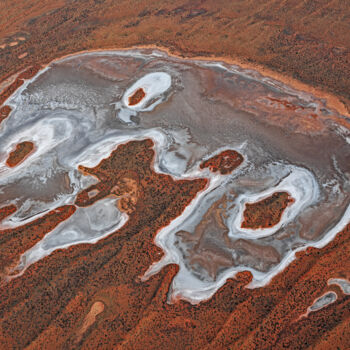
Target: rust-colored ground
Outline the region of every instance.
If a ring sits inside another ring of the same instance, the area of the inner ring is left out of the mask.
[[[132,106],[137,104],[145,97],[145,93],[143,89],[141,88],[140,88],[136,90],[133,95],[129,97],[129,105]]]
[[[170,283],[178,268],[173,265],[167,267],[144,283],[139,278],[151,263],[159,259],[163,253],[152,243],[156,232],[184,210],[198,191],[206,186],[206,179],[174,181],[170,176],[156,173],[151,169],[154,153],[151,140],[129,142],[121,146],[93,169],[81,167],[81,171],[95,175],[100,182],[79,194],[76,203],[80,206],[90,205],[95,201],[106,196],[115,195],[121,197],[131,194],[135,200],[129,209],[129,220],[123,228],[96,244],[84,244],[57,251],[27,269],[23,275],[2,285],[0,291],[0,349],[7,349],[113,349],[211,349],[332,348],[335,344],[344,350],[350,343],[349,326],[350,310],[350,298],[344,295],[337,286],[327,287],[327,280],[331,277],[349,278],[350,264],[350,251],[343,248],[349,245],[350,224],[324,250],[310,249],[297,255],[297,259],[282,273],[274,278],[267,287],[252,290],[244,288],[251,278],[250,273],[240,273],[237,279],[228,281],[212,299],[196,306],[180,301],[171,305],[166,303]],[[0,233],[1,241],[1,271],[7,273],[21,253],[32,246],[59,223],[75,213],[75,206],[66,206],[54,210],[24,227],[4,230]],[[304,318],[299,318],[316,299],[331,287],[339,296],[335,303]],[[95,196],[88,196],[92,190]]]
[[[21,1],[3,0],[0,4],[0,80],[4,79],[30,65],[47,63],[53,59],[63,55],[89,49],[114,48],[129,47],[135,45],[157,45],[186,56],[222,57],[228,60],[239,60],[251,65],[256,64],[282,76],[296,79],[337,96],[343,101],[349,110],[350,91],[349,87],[350,75],[349,63],[350,57],[350,4],[345,0],[293,0],[282,2],[278,0],[253,0],[235,1],[197,0],[157,1],[71,0],[29,0]],[[337,100],[330,98],[336,105],[340,106]]]
[[[262,228],[266,228],[271,227],[275,225],[279,222],[284,211],[287,206],[294,202],[294,201],[287,192],[276,192],[270,196],[259,201],[254,203],[246,203],[244,212],[243,213],[244,219],[241,225],[242,228],[257,229]]]
[[[2,106],[4,107],[0,107],[0,125],[2,121],[7,118],[11,111],[11,107],[7,106]]]
[[[0,242],[1,246],[0,265],[0,277],[9,272],[11,268],[16,267],[20,254],[24,252],[30,248],[43,238],[46,234],[52,230],[61,222],[67,219],[75,212],[76,208],[70,205],[66,205],[55,209],[51,211],[42,217],[37,219],[26,225],[20,226],[14,229],[9,228],[0,230]],[[14,212],[12,206],[9,206],[7,210]],[[10,211],[6,216],[11,215]]]
[[[6,164],[10,167],[14,167],[24,160],[33,150],[34,149],[34,145],[32,142],[28,141],[24,141],[18,144],[17,143],[15,150],[11,151],[9,155],[7,161],[6,159]]]
[[[223,175],[229,174],[242,163],[244,159],[242,155],[236,151],[232,150],[226,150],[201,163],[200,166],[201,169],[208,168],[212,172],[218,172]]]
[[[8,97],[12,95],[24,82],[25,79],[29,79],[33,77],[40,69],[40,65],[37,65],[30,67],[23,72],[18,75],[14,81],[5,88],[5,89],[0,92],[0,105],[2,105]]]
[[[11,204],[0,208],[0,222],[7,217],[15,212],[16,212],[17,209],[15,205],[13,204]]]
[[[3,104],[8,98],[10,96],[21,86],[23,85],[25,80],[31,78],[40,70],[41,66],[37,64],[35,65],[30,67],[25,70],[21,73],[16,76],[13,81],[4,88],[0,93],[0,125],[3,120],[7,118],[12,110],[10,106],[4,105]],[[2,78],[0,78],[1,82]]]
[[[350,299],[336,286],[327,287],[327,279],[337,277],[350,279],[350,224],[324,249],[311,249],[297,254],[297,258],[266,287],[252,290],[245,288],[250,279],[250,273],[242,273],[234,280],[228,281],[212,299],[195,306],[181,301],[172,305],[166,303],[170,283],[177,270],[175,265],[168,266],[145,283],[138,279],[152,263],[160,258],[162,253],[152,242],[157,231],[179,215],[206,183],[202,180],[176,181],[151,169],[152,145],[150,140],[125,145],[95,169],[80,169],[99,178],[93,198],[83,191],[77,198],[76,205],[91,205],[93,201],[108,195],[119,197],[119,208],[130,214],[130,219],[122,229],[96,244],[83,244],[58,251],[28,268],[22,276],[11,280],[0,286],[0,349],[113,349],[328,349],[348,349],[350,345]],[[327,96],[332,105],[349,112],[350,7],[347,1],[337,0],[295,0],[284,2],[275,0],[215,1],[189,1],[37,0],[12,1],[4,0],[0,2],[0,81],[13,80],[0,94],[0,122],[7,117],[11,108],[2,104],[33,72],[12,78],[13,74],[29,67],[37,67],[63,55],[89,49],[120,48],[135,45],[158,45],[185,56],[220,57],[258,67],[272,75],[285,76],[284,80],[295,83],[293,78],[332,94]],[[0,272],[3,277],[15,266],[21,253],[30,248],[59,223],[74,214],[76,206],[63,206],[26,225],[15,229],[3,229],[0,233]],[[299,319],[316,298],[327,290],[334,290],[338,296],[336,303]],[[14,212],[15,208],[10,205],[0,209],[2,219]]]

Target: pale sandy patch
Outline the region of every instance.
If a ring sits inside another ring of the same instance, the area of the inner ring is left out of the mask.
[[[25,58],[28,54],[27,52],[24,53],[19,55],[18,58],[21,59]]]

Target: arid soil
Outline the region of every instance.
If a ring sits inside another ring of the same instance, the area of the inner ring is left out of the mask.
[[[9,167],[14,167],[20,163],[23,160],[32,152],[34,148],[34,144],[32,142],[28,141],[24,141],[18,144],[17,144],[15,149],[10,153],[6,163]]]
[[[243,214],[244,216],[244,220],[242,223],[242,228],[248,228],[252,229],[265,228],[270,227],[275,225],[279,222],[282,215],[285,209],[289,204],[293,203],[293,199],[285,192],[277,192],[269,197],[255,203],[247,203]]]
[[[231,172],[243,162],[243,156],[236,151],[230,150],[226,150],[215,156],[203,162],[200,166],[201,169],[208,168],[213,172],[218,172],[223,175],[231,173]]]
[[[158,45],[187,56],[223,57],[230,60],[237,59],[246,63],[257,64],[290,78],[294,78],[335,95],[348,106],[350,73],[349,67],[350,51],[350,10],[347,1],[337,0],[304,1],[296,0],[285,2],[276,1],[250,0],[236,2],[226,1],[131,1],[95,0],[61,1],[38,1],[32,0],[17,2],[5,0],[0,5],[0,76],[2,80],[31,65],[47,63],[53,59],[74,52],[91,49],[130,47],[136,45]]]
[[[152,242],[156,232],[184,210],[196,193],[206,185],[205,179],[173,181],[170,176],[156,173],[150,168],[154,155],[152,140],[132,141],[120,146],[106,159],[93,169],[81,169],[97,176],[101,181],[94,187],[100,191],[93,199],[86,198],[85,192],[80,193],[77,199],[77,205],[88,205],[98,197],[111,195],[111,188],[127,178],[136,180],[137,196],[128,223],[118,232],[95,244],[84,244],[55,252],[29,268],[21,278],[8,278],[1,287],[0,328],[0,349],[98,349],[230,349],[312,348],[325,349],[335,346],[345,350],[349,342],[350,299],[337,285],[327,286],[327,280],[330,275],[349,279],[350,250],[343,248],[349,245],[349,225],[324,249],[309,249],[305,252],[297,254],[297,259],[290,265],[266,287],[251,290],[245,287],[252,277],[249,272],[239,273],[235,280],[230,280],[208,301],[195,306],[181,300],[172,305],[166,302],[170,283],[177,271],[176,265],[170,265],[146,282],[141,282],[140,278],[147,266],[160,257],[161,251]],[[1,231],[2,254],[0,264],[2,272],[10,271],[11,266],[20,253],[37,242],[42,236],[75,212],[75,205],[58,208],[23,227]],[[337,300],[327,307],[303,316],[310,305],[328,289],[337,293]]]
[[[0,107],[0,123],[5,119],[6,119],[11,111],[11,107],[7,106],[2,106],[4,107]]]
[[[39,71],[41,66],[39,65],[34,65],[36,66],[31,66],[21,73],[17,75],[14,79],[10,84],[6,84],[6,87],[1,91],[0,92],[0,125],[3,120],[7,118],[11,111],[11,107],[6,105],[3,105],[7,98],[13,94],[19,87],[23,85],[23,84],[26,79],[30,79],[32,77]]]
[[[141,101],[145,96],[145,93],[143,89],[142,88],[138,88],[140,89],[136,90],[134,94],[130,97],[129,98],[129,105],[131,106],[135,105]]]
[[[350,298],[337,284],[327,285],[329,278],[350,279],[350,224],[322,249],[311,248],[297,254],[297,258],[265,287],[253,289],[245,288],[251,280],[250,272],[239,273],[235,279],[230,279],[210,300],[194,305],[180,300],[171,305],[167,303],[170,285],[179,267],[170,264],[145,282],[139,280],[151,264],[161,258],[162,251],[152,242],[158,231],[181,214],[199,191],[207,185],[205,179],[175,180],[170,176],[155,172],[152,167],[154,153],[150,139],[122,144],[95,168],[79,167],[80,171],[95,177],[99,182],[78,194],[75,205],[61,206],[15,229],[5,228],[0,231],[0,349],[284,349],[348,349],[350,345]],[[142,1],[84,0],[70,1],[34,0],[16,1],[2,0],[0,4],[0,83],[0,122],[8,116],[12,109],[3,102],[21,85],[52,59],[83,50],[155,45],[187,57],[218,57],[256,67],[291,82],[301,82],[319,90],[338,110],[350,112],[350,4],[343,0],[241,1]],[[29,267],[22,276],[14,278],[19,256],[34,245],[59,224],[73,215],[78,207],[89,206],[95,201],[108,196],[119,198],[118,208],[129,215],[129,221],[117,232],[94,244],[82,244],[58,250]],[[221,173],[230,172],[242,162],[238,154],[230,154],[229,164],[223,164],[220,155],[201,165]],[[306,313],[313,302],[327,291],[334,291],[337,296],[335,302],[317,311]],[[0,201],[0,222],[18,209],[13,205],[3,206]],[[276,221],[288,199],[278,203]],[[134,95],[135,103],[142,97]]]
[[[12,205],[5,206],[0,208],[0,221],[1,221],[5,218],[12,214],[12,213],[16,212],[17,209],[15,205],[11,204]]]

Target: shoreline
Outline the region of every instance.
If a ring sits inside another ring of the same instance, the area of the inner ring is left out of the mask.
[[[110,47],[98,49],[83,50],[61,56],[52,60],[48,63],[42,64],[40,70],[44,69],[53,63],[61,60],[67,58],[82,54],[97,52],[112,51],[123,51],[148,49],[149,50],[156,50],[164,52],[170,57],[187,60],[192,60],[214,62],[220,62],[231,65],[236,65],[243,69],[254,70],[265,77],[273,79],[289,86],[296,90],[311,94],[317,98],[325,100],[327,106],[333,109],[340,114],[346,117],[350,118],[350,105],[348,106],[342,102],[338,96],[308,84],[304,83],[299,80],[277,72],[257,63],[248,63],[243,59],[235,58],[224,56],[217,56],[213,55],[207,56],[186,56],[180,51],[159,45],[135,45],[128,47]],[[7,86],[6,81],[15,80],[16,78],[23,70],[17,72],[1,81],[0,82],[1,89],[0,94],[5,90]],[[5,105],[6,100],[3,104]]]

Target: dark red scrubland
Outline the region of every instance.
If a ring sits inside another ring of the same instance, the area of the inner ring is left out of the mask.
[[[217,155],[216,155],[200,164],[200,169],[209,168],[210,172],[215,172],[219,171],[223,175],[229,174],[242,163],[244,159],[242,155],[236,151],[232,150],[226,150]]]
[[[24,160],[33,150],[34,149],[34,145],[32,142],[28,141],[24,141],[16,145],[16,149],[11,152],[10,153],[7,160],[6,159],[6,164],[10,167],[14,167]]]
[[[138,104],[145,96],[146,95],[143,89],[142,88],[138,88],[133,94],[133,95],[128,98],[129,104],[131,106]]]
[[[254,203],[245,203],[245,209],[243,213],[244,219],[241,225],[242,228],[256,229],[263,228],[268,228],[274,226],[279,223],[283,213],[287,206],[293,203],[294,199],[286,192],[276,192],[270,196],[259,201]]]

